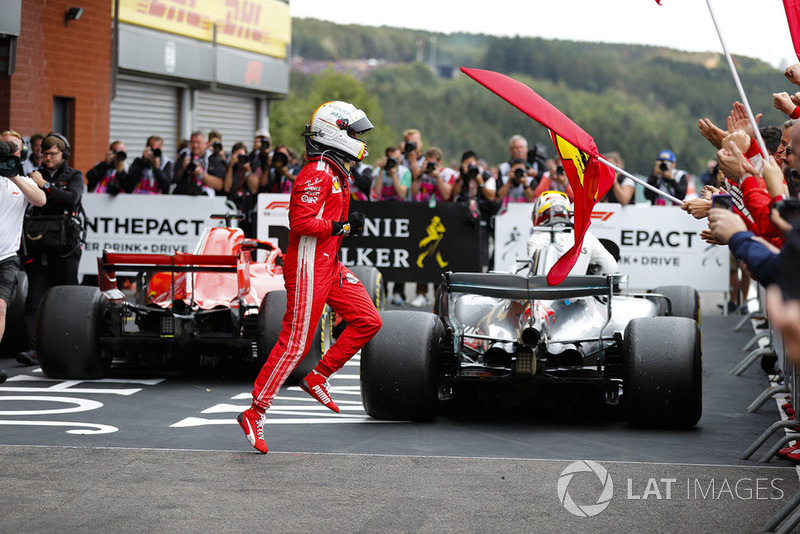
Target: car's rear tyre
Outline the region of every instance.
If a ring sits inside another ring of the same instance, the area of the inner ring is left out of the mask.
[[[98,339],[104,328],[104,317],[110,303],[97,288],[86,286],[57,286],[51,288],[45,293],[40,306],[37,322],[37,355],[42,371],[49,377],[63,379],[99,379],[105,376],[111,364],[111,357],[102,353]]]
[[[623,352],[623,396],[628,422],[637,426],[668,427],[692,427],[698,422],[702,414],[702,389],[701,336],[698,322],[682,317],[648,317],[632,319],[625,328]]]
[[[286,291],[271,291],[266,294],[260,306],[258,318],[258,357],[257,364],[259,369],[263,366],[273,348],[278,341],[287,304]],[[314,369],[331,343],[332,329],[330,309],[326,306],[322,316],[316,327],[312,343],[309,351],[292,372],[286,381],[287,385],[296,385],[304,377]]]
[[[661,286],[654,289],[652,293],[662,294],[671,300],[672,310],[671,316],[688,318],[700,322],[700,313],[699,294],[693,287],[674,285],[676,286]],[[659,299],[658,304],[658,315],[666,316],[668,311],[667,304],[663,299]]]
[[[427,421],[435,418],[438,401],[437,394],[437,363],[441,344],[444,337],[444,328],[438,316],[429,313],[399,310],[380,312],[383,326],[361,351],[361,368],[360,372],[362,401],[367,414],[377,419]]]
[[[379,269],[371,266],[355,266],[347,268],[359,279],[366,290],[371,300],[375,305],[378,311],[385,309],[386,295],[386,283]]]

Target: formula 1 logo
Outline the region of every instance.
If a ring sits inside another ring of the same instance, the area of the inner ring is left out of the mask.
[[[281,210],[279,209],[287,210],[289,209],[290,203],[287,201],[272,201],[268,205],[264,207],[265,211],[274,210]]]
[[[589,517],[597,515],[604,511],[608,506],[613,495],[613,481],[605,468],[597,462],[586,460],[579,460],[568,465],[562,473],[558,481],[557,490],[559,500],[566,510],[575,515],[581,517]],[[592,472],[597,476],[603,486],[601,493],[595,504],[582,505],[576,504],[570,495],[568,490],[575,474],[581,472]]]
[[[596,220],[606,221],[614,215],[614,211],[593,211],[589,219]]]

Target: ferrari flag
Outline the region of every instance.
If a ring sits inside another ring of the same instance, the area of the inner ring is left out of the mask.
[[[800,59],[800,0],[783,0],[789,28],[795,51],[799,61]]]
[[[584,237],[591,221],[590,217],[594,206],[610,189],[615,178],[614,171],[598,161],[599,153],[593,139],[564,114],[527,86],[504,75],[491,71],[461,67],[463,72],[550,130],[551,136],[574,193],[574,232],[575,244],[557,262],[550,271],[547,278],[550,285],[558,285],[567,276],[577,260],[581,250]]]

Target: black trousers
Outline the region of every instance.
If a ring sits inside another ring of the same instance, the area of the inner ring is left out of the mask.
[[[78,274],[81,250],[66,257],[62,257],[58,251],[42,252],[35,255],[32,260],[24,264],[28,280],[28,290],[23,317],[23,323],[25,331],[24,342],[26,346],[24,350],[36,349],[36,327],[38,310],[45,292],[51,287],[59,285],[79,285]]]

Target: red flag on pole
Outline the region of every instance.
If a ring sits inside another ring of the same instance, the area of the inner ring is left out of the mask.
[[[798,60],[800,60],[800,2],[797,0],[783,0],[789,28],[794,47]]]
[[[574,230],[575,244],[556,263],[548,274],[548,284],[555,285],[561,283],[571,270],[579,256],[585,234],[590,224],[593,207],[610,189],[615,178],[614,171],[597,160],[599,153],[593,139],[570,119],[529,87],[500,73],[485,70],[460,67],[463,72],[550,130],[551,135],[575,196],[574,201]]]

